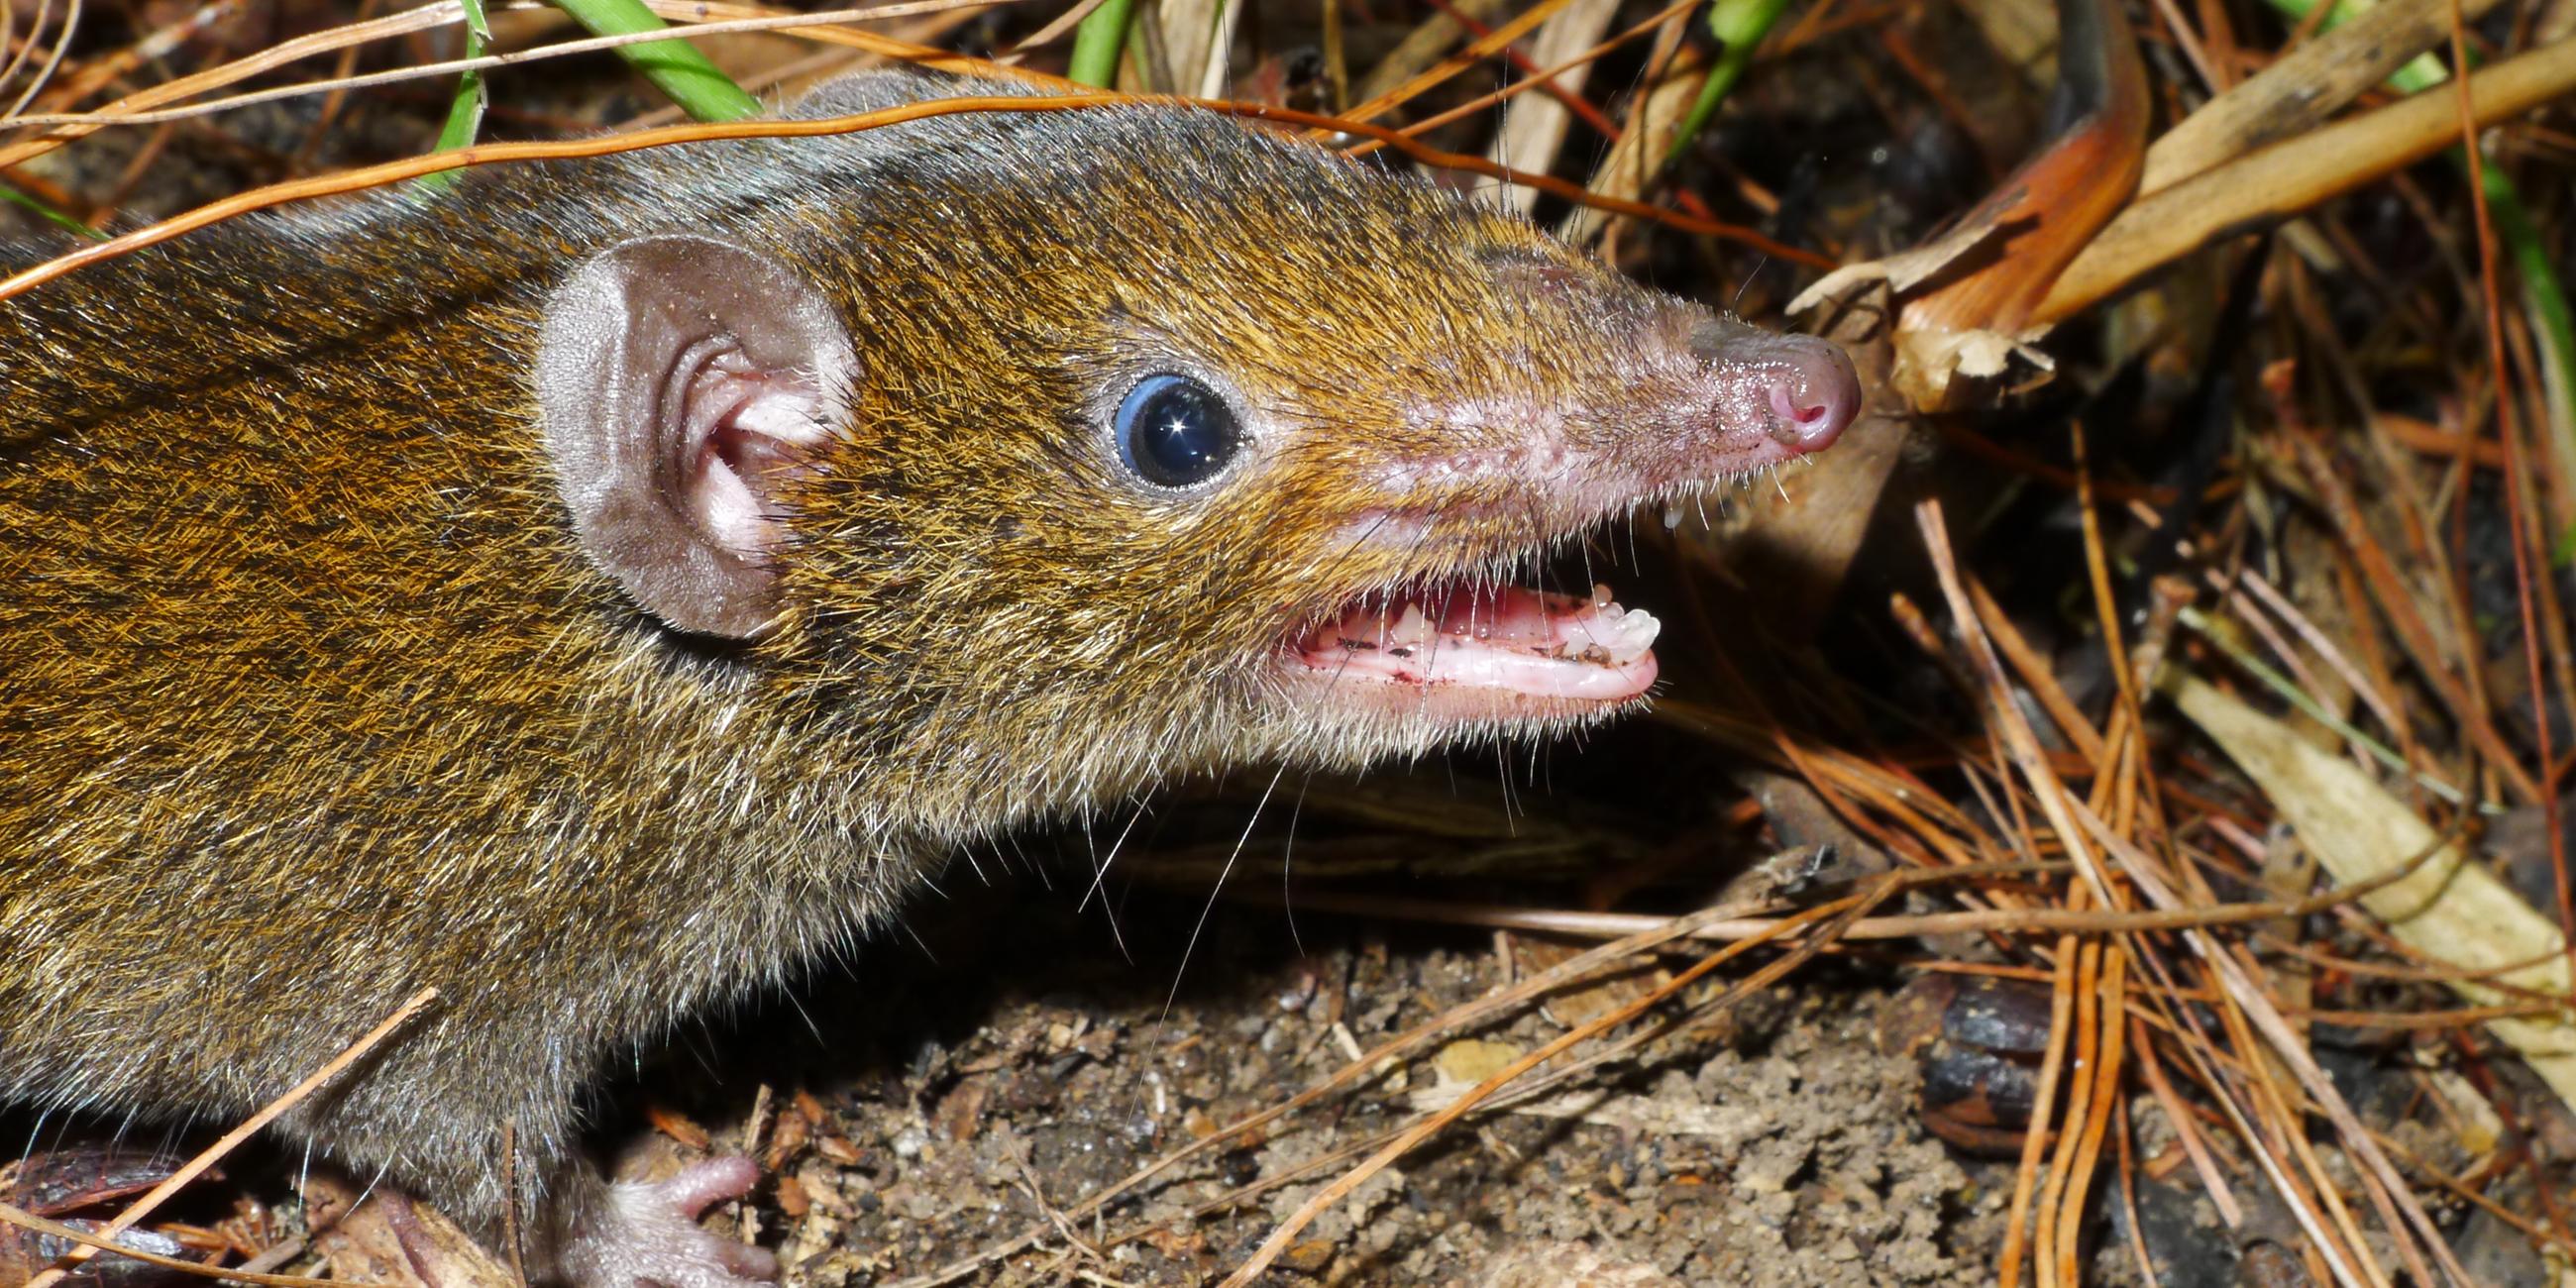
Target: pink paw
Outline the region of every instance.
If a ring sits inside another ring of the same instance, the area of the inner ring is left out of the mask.
[[[758,1180],[758,1168],[750,1159],[735,1157],[694,1163],[667,1180],[652,1183],[622,1182],[609,1185],[604,1199],[573,1234],[563,1257],[568,1279],[581,1288],[761,1288],[777,1279],[776,1259],[769,1251],[714,1236],[695,1224],[697,1216],[713,1204],[745,1195]]]

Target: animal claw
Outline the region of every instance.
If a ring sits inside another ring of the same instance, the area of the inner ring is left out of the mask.
[[[736,1157],[694,1163],[662,1182],[615,1182],[592,1219],[575,1232],[564,1261],[571,1280],[583,1288],[763,1288],[777,1279],[777,1258],[765,1249],[717,1237],[696,1224],[697,1216],[716,1203],[744,1196],[758,1181],[759,1169],[751,1159]]]

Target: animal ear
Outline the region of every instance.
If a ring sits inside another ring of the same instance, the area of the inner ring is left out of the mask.
[[[773,494],[837,425],[857,366],[848,334],[828,301],[795,270],[760,252],[701,236],[654,236],[620,243],[584,263],[544,305],[534,385],[547,451],[583,553],[641,607],[677,629],[736,639],[756,634],[775,617],[774,586],[782,526]]]

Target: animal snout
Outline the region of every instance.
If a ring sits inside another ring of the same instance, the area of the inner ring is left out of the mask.
[[[1762,384],[1773,421],[1771,437],[1796,454],[1814,453],[1831,445],[1857,416],[1863,400],[1857,371],[1848,356],[1836,344],[1813,336],[1772,334],[1722,319],[1709,318],[1692,328],[1689,344],[1694,357],[1713,370],[1736,369]]]
[[[1862,399],[1857,372],[1848,355],[1836,344],[1810,336],[1783,336],[1783,358],[1770,386],[1770,403],[1785,432],[1782,443],[1802,453],[1818,451],[1831,444],[1856,419]]]

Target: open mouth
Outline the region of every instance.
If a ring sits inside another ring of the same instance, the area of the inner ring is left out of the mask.
[[[1643,695],[1656,679],[1657,663],[1651,648],[1661,626],[1650,613],[1622,608],[1601,585],[1589,597],[1546,593],[1517,587],[1428,586],[1368,599],[1287,638],[1280,664],[1293,675],[1350,687],[1354,698],[1405,696],[1437,715],[1571,714],[1616,706]]]
[[[1461,432],[1430,455],[1392,461],[1374,482],[1411,500],[1352,517],[1351,546],[1373,545],[1419,567],[1523,567],[1641,504],[1670,500],[1827,447],[1854,421],[1864,401],[1856,370],[1841,349],[1818,338],[1772,334],[1680,306],[1668,306],[1640,342],[1662,374],[1650,389],[1569,408],[1501,402],[1444,413]],[[1271,672],[1300,711],[1396,718],[1401,733],[1579,722],[1632,705],[1648,693],[1659,674],[1653,644],[1661,626],[1650,613],[1622,608],[1601,585],[1587,595],[1552,594],[1467,576],[1413,580],[1326,606],[1280,639]]]

